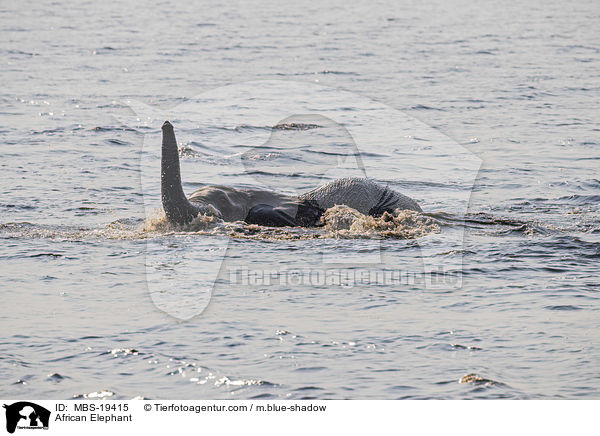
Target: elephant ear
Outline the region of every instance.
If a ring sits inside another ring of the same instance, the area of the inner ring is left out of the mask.
[[[153,106],[151,106],[136,100],[125,100],[121,102],[122,106],[129,108],[130,114],[124,113],[113,113],[112,116],[119,122],[125,126],[130,128],[149,129],[158,129],[164,120],[168,118],[165,112]]]

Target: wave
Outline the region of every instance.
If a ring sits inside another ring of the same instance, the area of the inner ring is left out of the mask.
[[[444,212],[422,213],[406,210],[397,210],[392,214],[387,212],[379,217],[364,215],[352,208],[342,205],[337,205],[325,211],[316,227],[271,227],[245,223],[244,221],[226,222],[213,214],[199,215],[187,225],[176,225],[168,222],[162,209],[156,209],[147,219],[120,219],[98,228],[92,228],[69,225],[51,225],[16,222],[0,224],[0,239],[45,239],[79,241],[103,239],[110,240],[140,240],[157,238],[174,235],[197,235],[227,237],[235,239],[272,240],[345,239],[416,239],[432,234],[441,233],[443,229],[452,229],[461,228],[467,231],[484,232],[498,236],[521,235],[527,237],[555,235],[559,237],[564,233],[554,225],[481,213],[469,214],[463,217]],[[588,229],[587,234],[596,233]]]
[[[161,234],[172,233],[191,233],[207,235],[226,236],[238,239],[273,240],[342,239],[379,239],[383,238],[406,239],[413,239],[441,231],[439,223],[435,219],[424,214],[406,210],[397,210],[394,214],[386,213],[379,217],[366,216],[347,206],[337,205],[325,211],[318,226],[312,228],[290,227],[269,227],[246,223],[242,221],[232,222],[225,222],[220,219],[210,215],[200,215],[187,225],[175,225],[168,222],[162,210],[145,221],[143,228],[144,232]]]

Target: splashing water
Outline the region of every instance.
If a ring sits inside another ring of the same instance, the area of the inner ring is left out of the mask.
[[[323,215],[322,220],[328,232],[328,237],[351,238],[385,238],[412,239],[424,236],[428,234],[440,232],[440,225],[436,220],[420,213],[408,210],[397,210],[392,214],[386,212],[379,217],[364,215],[354,209],[342,205],[338,205],[327,210]]]
[[[164,234],[175,233],[191,233],[199,235],[217,235],[243,239],[274,240],[339,239],[380,239],[384,238],[405,239],[415,239],[433,233],[440,233],[440,223],[435,219],[414,211],[404,210],[397,210],[392,214],[386,212],[381,217],[375,217],[364,215],[352,208],[342,205],[337,205],[325,211],[318,226],[313,228],[287,227],[269,227],[246,223],[242,221],[226,222],[212,215],[206,214],[200,214],[189,223],[184,225],[174,224],[168,222],[163,211],[158,211],[144,222],[142,227],[144,232]]]

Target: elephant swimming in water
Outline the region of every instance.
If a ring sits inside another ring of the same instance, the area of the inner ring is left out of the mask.
[[[216,216],[226,221],[244,221],[250,224],[279,227],[286,226],[312,227],[318,224],[323,213],[328,209],[337,205],[344,205],[354,209],[363,214],[377,217],[386,212],[392,213],[397,209],[421,212],[420,206],[412,199],[374,181],[366,178],[344,178],[335,180],[298,196],[286,195],[268,190],[240,188],[216,185],[211,185],[200,188],[187,197],[182,189],[178,148],[172,124],[167,120],[162,127],[161,188],[162,205],[169,223],[182,225],[190,222],[199,214],[208,214]]]

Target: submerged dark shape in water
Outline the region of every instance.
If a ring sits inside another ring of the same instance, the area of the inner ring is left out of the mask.
[[[217,216],[225,221],[245,221],[250,224],[279,227],[288,226],[310,227],[317,225],[322,214],[328,209],[337,205],[344,205],[352,208],[363,214],[377,217],[387,212],[392,213],[397,209],[421,212],[419,205],[412,199],[366,178],[347,178],[335,180],[304,194],[297,196],[291,196],[267,190],[253,189],[241,189],[225,186],[212,185],[203,187],[197,190],[188,198],[184,195],[181,180],[178,149],[173,127],[167,120],[162,127],[163,135],[161,169],[161,194],[164,211],[169,222],[175,224],[187,224],[200,214]]]
[[[503,383],[482,377],[475,373],[471,373],[464,376],[460,378],[459,383],[468,383],[476,385],[503,385]]]

